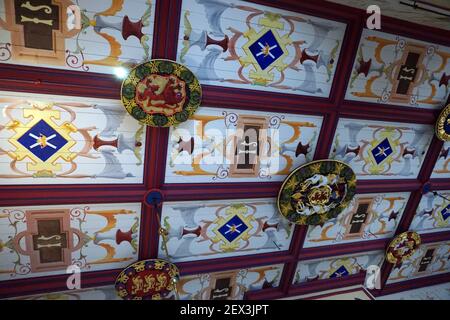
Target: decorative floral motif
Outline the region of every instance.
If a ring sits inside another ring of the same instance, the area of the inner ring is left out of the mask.
[[[11,43],[0,43],[0,61],[4,62],[9,60],[11,57]]]
[[[252,4],[242,1],[203,1],[185,0],[182,7],[183,18],[180,24],[180,39],[178,45],[178,60],[189,65],[203,83],[213,85],[243,88],[255,90],[266,90],[287,93],[328,97],[338,58],[345,29],[345,25],[341,23],[260,5]]]
[[[142,178],[142,167],[139,163],[133,164],[133,158],[142,163],[143,147],[143,126],[137,123],[126,113],[120,102],[111,100],[79,98],[75,99],[63,96],[21,95],[5,92],[2,96],[3,100],[0,104],[5,116],[0,119],[0,133],[5,139],[0,151],[1,162],[10,163],[0,174],[0,184],[34,184],[38,178],[41,184],[100,183],[122,180],[134,180],[137,184]],[[20,181],[11,178],[21,178]]]
[[[439,190],[436,195],[431,192],[424,194],[423,195],[410,226],[411,231],[419,232],[422,234],[427,233],[447,231],[450,227],[450,202],[447,200],[450,196],[450,192],[447,190]]]
[[[385,239],[392,237],[402,216],[410,194],[409,192],[396,193],[372,194],[356,194],[348,206],[337,218],[329,220],[322,225],[309,226],[303,247],[307,248],[344,243]]]
[[[346,93],[346,99],[422,108],[440,108],[447,98],[450,89],[449,82],[450,65],[449,61],[450,47],[443,46],[402,37],[374,30],[364,29],[361,38],[358,53],[354,63],[352,77]]]
[[[0,43],[0,61],[11,63],[45,67],[113,74],[116,67],[127,67],[137,61],[148,60],[151,54],[153,24],[151,20],[155,7],[152,0],[143,0],[138,3],[132,0],[111,1],[104,6],[99,7],[95,1],[61,1],[54,3],[46,1],[36,2],[30,1],[21,3],[23,9],[19,9],[13,0],[7,0],[2,5],[2,18],[0,24],[3,39],[8,39],[11,43]],[[40,34],[39,40],[36,40],[36,33]],[[16,17],[23,17],[22,21]]]
[[[396,179],[413,178],[417,176],[425,157],[432,135],[431,126],[427,125],[419,124],[393,123],[367,120],[356,122],[352,119],[341,118],[339,121],[334,140],[333,147],[330,153],[330,158],[345,162],[350,165],[357,175],[358,179]]]
[[[76,52],[78,51],[72,52],[70,50],[66,50],[66,64],[71,68],[76,69],[80,69],[84,71],[89,71],[89,66],[85,65],[85,60],[84,55],[82,51]]]
[[[250,199],[246,200],[208,201],[198,204],[194,201],[184,202],[169,202],[163,206],[162,215],[162,223],[167,231],[166,236],[167,251],[172,262],[191,261],[205,259],[210,259],[267,252],[277,252],[281,250],[288,250],[292,233],[293,226],[276,211],[274,199]],[[159,257],[167,257],[164,246],[159,247]]]
[[[384,259],[384,255],[383,251],[371,251],[373,252],[362,253],[349,256],[342,256],[301,261],[298,263],[294,279],[292,284],[297,284],[334,278],[340,278],[354,275],[367,270],[371,266],[375,265],[380,267]]]
[[[321,126],[321,118],[303,115],[270,113],[246,110],[246,111],[229,109],[219,112],[217,108],[202,107],[189,119],[170,131],[169,147],[167,156],[166,177],[167,183],[218,182],[254,182],[264,180],[279,181],[283,179],[295,168],[312,160]],[[256,136],[252,134],[253,130],[257,132]]]
[[[279,286],[281,275],[283,271],[283,264],[262,266],[238,270],[229,270],[205,274],[189,275],[181,277],[177,287],[179,294],[181,300],[238,300],[243,299],[245,293],[248,291],[271,288],[275,288]],[[223,280],[229,282],[223,287]]]
[[[223,111],[222,114],[224,117],[225,124],[226,128],[228,128],[232,125],[233,126],[237,126],[238,121],[239,117],[236,113],[229,112]]]
[[[8,208],[0,208],[0,258],[2,262],[0,269],[0,281],[16,278],[29,278],[43,275],[43,273],[53,275],[65,273],[68,266],[73,265],[78,267],[83,272],[118,268],[126,266],[129,262],[137,258],[137,246],[139,238],[140,210],[140,204],[107,204],[93,205],[28,207]],[[45,224],[45,233],[37,226]],[[122,209],[124,206],[135,210]]]

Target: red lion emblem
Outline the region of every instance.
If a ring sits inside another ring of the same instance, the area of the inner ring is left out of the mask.
[[[186,99],[185,82],[173,75],[164,76],[152,74],[140,81],[136,87],[136,101],[142,108],[148,114],[162,113],[168,116],[170,116],[183,109],[183,105]]]

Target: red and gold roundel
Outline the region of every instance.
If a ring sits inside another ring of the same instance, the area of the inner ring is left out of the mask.
[[[173,264],[164,260],[158,259],[150,259],[133,263],[122,271],[117,278],[115,284],[115,288],[119,296],[126,300],[158,300],[167,297],[175,288],[179,275],[179,269]]]
[[[201,87],[198,80],[192,72],[186,67],[173,61],[161,59],[155,59],[139,65],[132,69],[127,78],[123,81],[121,91],[121,99],[124,106],[130,115],[140,122],[150,126],[159,127],[166,127],[176,125],[185,121],[194,114],[201,102]]]
[[[386,254],[386,258],[389,263],[399,264],[406,260],[412,256],[419,245],[420,245],[421,241],[420,235],[415,232],[409,231],[400,234],[392,240],[387,249]]]

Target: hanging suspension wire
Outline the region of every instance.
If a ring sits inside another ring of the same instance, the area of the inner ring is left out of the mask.
[[[444,199],[445,199],[445,200],[450,202],[450,199],[449,199],[446,197],[442,195],[435,191],[432,191],[433,195],[440,197]]]
[[[158,234],[159,234],[162,240],[162,248],[166,256],[167,261],[168,261],[173,264],[170,258],[167,245],[168,241],[167,236],[168,236],[168,232],[161,224],[162,215],[161,208],[160,208],[158,200],[154,197],[152,202],[153,206],[153,207],[156,212],[157,216],[158,230]],[[175,276],[171,281],[173,285],[176,298],[176,300],[180,300],[179,294],[178,291],[178,280]]]

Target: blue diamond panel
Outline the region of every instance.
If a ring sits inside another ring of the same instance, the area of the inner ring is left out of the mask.
[[[444,221],[446,221],[450,216],[450,204],[448,205],[440,212]]]
[[[262,70],[264,70],[268,67],[280,57],[284,53],[271,30],[269,30],[255,42],[249,47],[249,49],[255,58]]]
[[[349,274],[348,270],[343,266],[342,266],[338,268],[334,273],[330,275],[330,278],[335,278],[339,277],[348,276]]]
[[[34,155],[44,162],[47,160],[62,148],[68,141],[43,120],[41,120],[38,122],[16,141],[20,142],[25,148],[31,151]]]
[[[389,138],[385,138],[384,140],[379,143],[376,147],[371,150],[371,152],[377,164],[381,163],[393,153],[393,151],[388,139]]]
[[[232,218],[221,227],[217,231],[222,234],[226,240],[227,239],[230,243],[231,242],[233,241],[249,228],[248,227],[238,216],[233,216]]]

